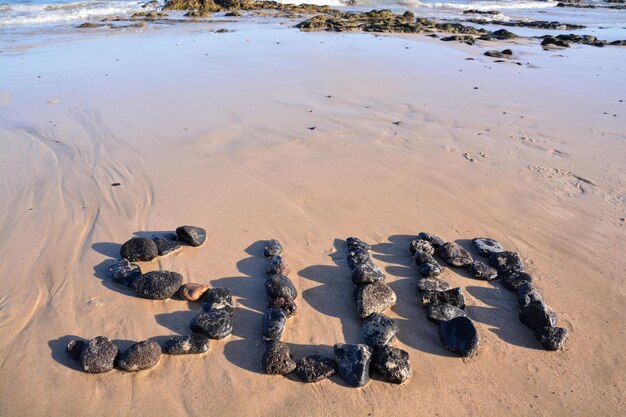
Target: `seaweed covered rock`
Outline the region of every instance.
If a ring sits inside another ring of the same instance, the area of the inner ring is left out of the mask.
[[[373,349],[380,348],[389,344],[394,341],[399,330],[397,324],[390,318],[382,314],[373,314],[364,320],[362,326],[362,332],[365,343]]]
[[[291,280],[287,276],[281,275],[273,275],[266,281],[265,285],[266,293],[269,298],[286,297],[284,298],[296,299],[298,294],[296,289]]]
[[[262,372],[266,374],[276,374],[285,375],[294,371],[297,365],[295,361],[292,359],[288,345],[286,343],[279,341],[272,341],[268,344],[262,359]]]
[[[450,265],[458,267],[466,267],[470,266],[473,260],[469,252],[462,247],[456,243],[452,242],[447,242],[437,248],[437,255]]]
[[[230,288],[221,288],[217,287],[215,288],[211,288],[206,291],[202,300],[202,306],[204,311],[208,312],[218,310],[224,311],[233,317],[235,309]]]
[[[375,313],[381,313],[396,303],[396,294],[387,284],[380,282],[377,283],[367,284],[357,288],[356,293],[356,300],[357,312],[361,318],[365,318]]]
[[[202,245],[206,239],[206,232],[203,228],[192,226],[187,225],[176,228],[176,235],[179,241],[191,246],[197,247]]]
[[[231,316],[225,310],[214,310],[212,311],[203,313],[195,317],[190,324],[190,329],[194,332],[204,334],[214,339],[223,339],[230,335],[233,331]]]
[[[151,340],[147,340],[135,344],[130,347],[121,354],[118,363],[119,368],[126,371],[138,371],[151,368],[157,365],[161,356],[161,346],[156,342]]]
[[[92,373],[102,373],[110,371],[114,368],[115,362],[119,354],[119,349],[107,338],[103,336],[99,336],[86,343],[81,352],[79,360],[82,368],[85,372]]]
[[[564,344],[567,337],[567,331],[565,328],[549,326],[538,328],[535,332],[535,337],[539,342],[546,350],[555,351],[561,349]]]
[[[125,258],[117,259],[116,262],[109,266],[108,271],[110,275],[113,280],[122,284],[130,287],[133,281],[137,278],[142,274],[141,270],[139,266],[131,263]]]
[[[308,383],[317,382],[326,379],[330,377],[338,372],[338,366],[335,360],[319,355],[311,355],[305,357],[298,361],[295,372],[299,379]]]
[[[442,322],[451,320],[457,317],[467,317],[467,313],[462,309],[453,305],[449,304],[432,304],[428,307],[427,314],[427,319],[432,322],[436,324],[441,324]]]
[[[178,293],[179,297],[184,300],[189,301],[196,301],[200,299],[211,286],[205,284],[191,283],[185,283],[179,288]]]
[[[264,249],[264,256],[268,258],[270,258],[281,255],[283,251],[283,247],[279,241],[275,239],[270,239],[272,240],[269,240],[268,244]]]
[[[132,238],[123,244],[120,251],[121,257],[126,259],[131,262],[144,261],[150,261],[158,256],[158,250],[154,240],[147,238]]]
[[[408,352],[401,349],[389,346],[385,346],[377,350],[373,358],[374,369],[382,376],[385,381],[396,384],[401,384],[409,379],[412,372]]]
[[[167,271],[151,271],[135,279],[132,283],[132,287],[138,295],[145,298],[152,299],[163,300],[171,297],[177,292],[182,284],[182,275],[175,272]]]
[[[450,320],[442,322],[439,326],[438,333],[441,344],[447,349],[464,357],[469,357],[476,351],[480,343],[480,337],[478,332],[471,319],[461,316]]]
[[[382,269],[376,265],[372,263],[364,263],[359,265],[352,271],[351,278],[354,284],[364,284],[377,282],[381,282],[385,281],[385,277],[384,273]]]
[[[200,354],[209,351],[210,347],[210,339],[208,336],[201,334],[191,334],[193,335],[181,336],[173,336],[163,345],[163,353],[174,355],[193,354]]]
[[[263,323],[263,336],[266,341],[275,340],[279,340],[285,327],[287,317],[285,311],[277,307],[271,307],[266,309],[264,316]]]
[[[372,357],[372,353],[369,347],[363,344],[340,344],[334,344],[334,350],[337,361],[339,374],[346,383],[353,387],[360,387],[366,385],[369,381],[369,370]]]

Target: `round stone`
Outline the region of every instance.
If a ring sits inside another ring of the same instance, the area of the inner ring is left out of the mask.
[[[467,317],[462,316],[443,322],[439,325],[438,333],[441,344],[447,349],[464,357],[469,357],[476,351],[480,343],[480,337],[478,332],[472,321]]]
[[[155,242],[158,251],[158,255],[161,256],[168,254],[177,250],[182,246],[180,242],[176,239],[176,235],[172,235],[168,234],[168,235],[159,236],[155,236],[151,239]]]
[[[203,313],[194,318],[190,324],[191,330],[196,333],[202,333],[214,339],[223,339],[230,335],[233,331],[231,316],[225,310],[215,310],[209,312]]]
[[[362,249],[367,251],[371,250],[371,246],[365,242],[358,238],[354,237],[348,237],[346,240],[347,247],[349,252],[352,252],[357,250],[358,249]]]
[[[379,267],[371,263],[364,263],[359,265],[352,271],[351,278],[354,284],[364,284],[377,282],[381,282],[385,281],[385,276],[383,270]]]
[[[276,307],[282,309],[285,313],[288,318],[294,316],[297,312],[297,306],[293,299],[285,297],[277,297],[275,298],[271,298],[268,303],[268,307]]]
[[[519,285],[517,289],[517,298],[520,308],[523,308],[533,302],[539,301],[543,301],[543,298],[538,288],[531,282],[527,281]]]
[[[141,296],[145,298],[161,300],[169,298],[177,292],[182,284],[182,275],[175,272],[165,271],[151,271],[135,279],[132,283],[132,288]]]
[[[156,341],[146,340],[133,345],[123,352],[120,357],[118,363],[120,369],[127,371],[138,371],[148,369],[154,367],[159,362],[161,355],[161,347]]]
[[[290,271],[288,265],[285,259],[280,256],[274,256],[271,260],[269,266],[267,270],[267,275],[281,275],[288,276]]]
[[[371,257],[371,256],[367,250],[360,248],[353,251],[349,252],[347,259],[348,265],[351,270],[353,270],[359,265],[365,263],[373,263]]]
[[[363,321],[362,328],[362,333],[366,344],[374,349],[383,347],[394,341],[399,330],[397,324],[390,318],[382,314],[373,314]]]
[[[176,235],[179,241],[191,246],[197,247],[202,245],[206,239],[206,232],[203,228],[192,226],[185,225],[187,226],[181,226],[176,229]]]
[[[119,350],[107,337],[99,336],[90,340],[83,348],[79,358],[81,367],[85,372],[92,373],[102,373],[110,371],[114,368],[115,362],[119,354]]]
[[[297,299],[297,291],[291,280],[287,276],[281,275],[273,275],[266,281],[265,285],[266,293],[269,298],[285,297],[286,298]]]
[[[228,288],[221,288],[217,287],[208,289],[204,294],[202,302],[202,307],[205,312],[220,310],[227,312],[231,316],[233,316],[235,309],[232,297],[232,291]]]
[[[456,306],[462,309],[465,307],[465,302],[463,293],[461,288],[454,288],[449,290],[443,291],[430,291],[422,293],[422,306],[424,307],[428,306],[432,304],[448,304]]]
[[[150,261],[158,256],[158,250],[154,240],[147,238],[133,238],[123,244],[120,251],[121,256],[131,262],[144,261]]]
[[[275,256],[281,255],[283,251],[283,247],[279,241],[275,239],[271,239],[268,243],[268,244],[264,249],[264,256],[270,258],[274,257]]]

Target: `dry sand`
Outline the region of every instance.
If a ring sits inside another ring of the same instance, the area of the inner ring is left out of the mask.
[[[306,34],[268,24],[262,28],[242,25],[236,32],[221,34],[170,29],[139,34],[120,34],[3,53],[0,59],[0,406],[1,416],[220,416],[476,415],[617,416],[625,410],[624,259],[626,96],[624,49],[579,47],[560,52],[544,52],[537,46],[512,45],[522,66],[482,57],[480,48],[446,44],[419,35],[405,38],[364,35]],[[331,354],[334,342],[361,342],[343,239],[352,234],[373,244],[373,254],[399,299],[389,313],[400,325],[398,346],[410,352],[414,377],[401,387],[374,380],[362,389],[347,388],[338,377],[312,385],[260,374],[262,312],[265,308],[263,239],[281,239],[299,292],[299,312],[283,335],[296,359],[312,353]],[[233,337],[213,344],[210,353],[194,357],[163,357],[156,368],[135,374],[116,371],[100,375],[84,374],[63,352],[72,337],[108,336],[124,348],[134,341],[186,333],[199,305],[174,300],[153,301],[137,298],[107,278],[106,269],[124,241],[136,232],[171,230],[182,224],[200,225],[208,231],[208,242],[141,266],[146,270],[165,268],[183,273],[185,280],[232,288],[238,304]],[[421,230],[467,245],[469,238],[488,235],[520,253],[570,336],[563,352],[545,352],[520,322],[514,295],[500,286],[470,279],[459,271],[446,270],[444,278],[465,289],[469,312],[483,337],[477,355],[466,361],[443,350],[416,297],[416,271],[409,258],[408,241]]]

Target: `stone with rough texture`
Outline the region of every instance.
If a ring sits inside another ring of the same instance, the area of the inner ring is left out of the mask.
[[[536,330],[542,327],[554,327],[557,323],[556,313],[546,304],[542,301],[536,301],[529,304],[522,309],[519,315],[519,320],[532,330]]]
[[[308,383],[317,382],[328,378],[337,373],[338,367],[336,361],[330,358],[319,355],[312,355],[302,358],[298,363],[295,372],[299,379]]]
[[[141,276],[142,272],[139,266],[131,263],[126,259],[122,258],[119,259],[113,264],[109,266],[108,271],[110,275],[113,280],[127,286],[131,286],[133,281],[140,276]]]
[[[269,298],[285,297],[286,298],[297,299],[297,291],[291,280],[287,276],[281,275],[273,275],[266,281],[265,285],[266,293]]]
[[[440,279],[434,278],[423,278],[418,281],[418,292],[420,293],[438,291],[447,291],[450,287],[449,283]]]
[[[410,252],[413,256],[418,252],[424,252],[428,254],[433,255],[435,251],[434,247],[429,241],[422,239],[416,239],[411,242],[410,247]]]
[[[484,280],[489,281],[498,278],[498,272],[496,269],[489,266],[481,261],[474,261],[469,266],[468,270],[472,276],[476,279]]]
[[[176,235],[179,241],[191,246],[197,247],[202,245],[206,239],[206,232],[203,228],[192,226],[187,225],[176,228]]]
[[[268,341],[273,340],[279,340],[285,327],[287,317],[285,312],[281,309],[277,307],[271,307],[266,309],[264,316],[263,325],[263,334],[264,340]]]
[[[280,256],[274,256],[271,260],[268,268],[266,272],[268,276],[275,275],[281,275],[288,276],[290,271],[288,265],[286,260]]]
[[[135,344],[130,347],[121,354],[118,363],[119,368],[126,371],[138,371],[151,368],[158,364],[162,353],[160,345],[156,342],[151,340],[147,340]]]
[[[440,324],[445,321],[451,320],[457,317],[467,317],[467,313],[462,309],[453,305],[449,304],[432,304],[428,307],[427,314],[427,319],[432,322],[436,324]]]
[[[262,372],[266,374],[276,374],[285,375],[294,371],[297,365],[295,361],[292,359],[288,345],[280,341],[272,341],[268,344],[262,359]]]
[[[437,255],[450,265],[458,267],[466,267],[470,266],[473,260],[469,252],[462,247],[456,243],[452,242],[447,242],[437,248]]]
[[[215,310],[213,311],[203,313],[194,318],[190,324],[190,327],[193,332],[204,334],[214,339],[223,339],[230,335],[233,331],[231,316],[225,310]]]
[[[373,314],[363,321],[362,328],[362,332],[365,343],[373,349],[380,348],[389,344],[394,341],[399,330],[397,324],[390,318],[382,314]]]
[[[521,258],[518,253],[514,252],[500,252],[492,254],[489,258],[489,265],[493,267],[501,274],[514,271],[524,271],[524,266]]]
[[[75,361],[78,361],[84,348],[87,346],[87,342],[83,340],[75,339],[77,340],[71,340],[66,347],[66,352],[71,359]]]
[[[277,297],[269,300],[268,307],[276,307],[282,309],[285,313],[288,318],[294,316],[297,312],[297,306],[293,299],[284,297]]]
[[[114,368],[115,362],[119,354],[119,350],[107,337],[99,336],[86,343],[80,355],[80,365],[85,372],[92,373],[102,373],[110,371]]]
[[[424,240],[428,241],[436,250],[441,244],[442,246],[445,242],[443,239],[435,235],[429,233],[423,232],[422,232],[417,235],[416,239],[419,240]]]
[[[369,347],[363,344],[343,344],[339,343],[334,345],[334,350],[337,361],[339,374],[346,383],[353,387],[361,387],[365,385],[369,382],[369,371],[372,353]]]
[[[433,255],[423,251],[417,251],[414,255],[414,260],[417,266],[427,263],[435,264],[439,264],[436,260],[433,256]]]
[[[543,298],[538,288],[531,282],[524,282],[518,286],[517,291],[517,300],[521,309],[533,302],[539,301],[543,301]]]
[[[480,343],[480,337],[478,332],[471,319],[467,317],[459,317],[443,322],[439,325],[438,333],[441,344],[447,349],[464,357],[469,357],[476,351]]]
[[[555,351],[561,349],[567,337],[567,331],[565,328],[557,327],[547,326],[539,328],[535,331],[535,337],[539,342],[546,350]]]
[[[497,241],[493,239],[483,237],[480,237],[472,239],[472,243],[475,248],[480,255],[484,257],[490,257],[494,253],[504,252],[504,247]]]
[[[412,372],[408,352],[401,349],[389,346],[386,346],[376,351],[374,355],[373,360],[374,369],[382,376],[385,381],[396,384],[401,384],[409,379]]]
[[[161,256],[168,254],[177,250],[182,246],[180,242],[176,239],[176,235],[168,234],[169,235],[156,236],[151,239],[155,242],[158,251],[158,255]]]
[[[179,297],[184,300],[191,301],[196,301],[200,299],[211,286],[205,284],[191,283],[185,283],[179,288],[178,293]]]
[[[228,313],[232,318],[235,310],[231,290],[228,288],[210,288],[205,293],[202,302],[203,311],[208,312],[218,310],[222,310]]]
[[[351,278],[354,284],[364,284],[377,282],[381,282],[385,281],[385,277],[384,273],[382,269],[376,265],[372,263],[365,263],[359,265],[352,271]]]
[[[438,263],[432,255],[426,252],[419,251],[415,253],[414,259],[418,267],[418,272],[421,277],[426,278],[434,278],[440,275],[445,269],[442,265]]]
[[[432,304],[450,304],[460,308],[464,310],[465,304],[464,296],[461,288],[454,288],[449,290],[443,291],[430,291],[422,293],[422,306],[424,307],[428,306]]]
[[[351,270],[354,270],[358,265],[366,263],[373,263],[371,256],[367,250],[360,248],[353,251],[349,252],[347,259],[348,265]]]
[[[358,238],[354,237],[348,237],[346,240],[347,247],[349,252],[352,252],[357,250],[358,249],[362,249],[368,251],[371,249],[371,246],[365,242]]]
[[[525,272],[521,271],[512,271],[506,273],[500,274],[501,280],[502,285],[507,289],[511,291],[516,292],[521,285],[525,283],[530,283],[534,281],[531,275]]]
[[[366,285],[358,287],[356,294],[356,304],[358,313],[361,318],[365,318],[375,313],[381,313],[393,305],[396,301],[396,294],[387,284],[380,282],[378,283],[366,284]]]
[[[173,355],[194,354],[200,354],[209,351],[210,347],[210,338],[202,334],[191,334],[193,335],[171,337],[165,344],[163,348],[164,353]]]
[[[268,258],[271,258],[275,256],[281,255],[283,251],[283,247],[279,241],[275,239],[270,239],[272,240],[269,240],[268,244],[264,249],[264,256]]]
[[[121,256],[131,262],[144,261],[150,261],[158,256],[158,250],[154,240],[147,238],[133,238],[123,244],[120,251]]]
[[[171,297],[177,292],[182,284],[182,275],[175,272],[165,271],[151,271],[135,279],[132,283],[132,288],[141,296],[145,298],[152,299],[163,300]]]

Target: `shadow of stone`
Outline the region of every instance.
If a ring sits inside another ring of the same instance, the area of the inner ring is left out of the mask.
[[[157,314],[155,317],[156,322],[162,326],[165,327],[179,335],[187,335],[192,333],[189,326],[192,319],[202,312],[202,309],[198,303],[198,308],[187,311],[178,311],[170,313]]]
[[[66,352],[66,348],[69,342],[76,339],[87,341],[79,336],[71,335],[67,335],[56,339],[52,339],[48,341],[48,345],[51,351],[51,356],[53,360],[62,365],[70,369],[77,371],[82,372],[82,370],[78,362],[71,359]]]

